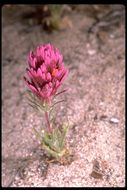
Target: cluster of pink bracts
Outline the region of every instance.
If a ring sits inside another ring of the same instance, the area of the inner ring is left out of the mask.
[[[61,84],[65,78],[69,70],[65,69],[63,61],[63,57],[60,53],[59,50],[52,45],[50,44],[44,44],[46,45],[42,45],[38,46],[34,52],[30,52],[28,60],[29,66],[26,70],[28,79],[24,75],[24,78],[29,89],[44,102],[48,102],[52,99],[50,98],[55,95],[58,88]]]

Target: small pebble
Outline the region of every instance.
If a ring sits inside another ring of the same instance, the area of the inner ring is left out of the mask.
[[[112,34],[111,33],[110,38],[114,39],[116,37]]]
[[[88,53],[89,55],[93,55],[97,52],[94,50],[88,50]]]
[[[110,123],[115,123],[115,124],[119,123],[119,120],[118,119],[113,117],[113,118],[110,119]]]

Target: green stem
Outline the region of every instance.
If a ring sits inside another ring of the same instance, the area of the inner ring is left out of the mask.
[[[46,110],[45,114],[46,122],[47,122],[48,132],[51,133],[52,133],[52,129],[50,124],[48,112]]]

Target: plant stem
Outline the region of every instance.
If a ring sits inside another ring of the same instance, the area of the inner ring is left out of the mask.
[[[45,114],[46,122],[47,122],[48,132],[51,133],[52,133],[52,129],[50,124],[48,112],[46,110]]]

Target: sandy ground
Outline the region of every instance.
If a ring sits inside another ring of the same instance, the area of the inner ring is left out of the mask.
[[[87,32],[95,21],[92,17],[85,15],[83,11],[69,11],[69,17],[72,22],[72,27],[61,31],[55,31],[50,34],[46,33],[39,25],[29,25],[21,21],[20,16],[23,10],[19,8],[19,12],[12,11],[8,14],[7,7],[3,7],[2,12],[2,105],[2,186],[5,187],[94,187],[125,187],[125,105],[125,26],[124,19],[121,20],[119,25],[117,24],[113,27],[108,26],[108,30],[103,30],[97,26],[92,34]],[[39,149],[35,136],[32,129],[33,124],[38,130],[39,126],[43,126],[43,119],[33,111],[28,104],[26,97],[26,88],[23,79],[27,62],[27,56],[30,50],[34,49],[38,45],[49,42],[59,48],[63,55],[65,64],[69,71],[69,75],[61,89],[69,89],[66,93],[62,95],[66,101],[59,106],[58,120],[62,120],[68,117],[71,127],[67,136],[67,142],[75,158],[70,165],[62,165],[54,163],[46,164],[43,151]],[[29,159],[31,155],[34,159]]]

